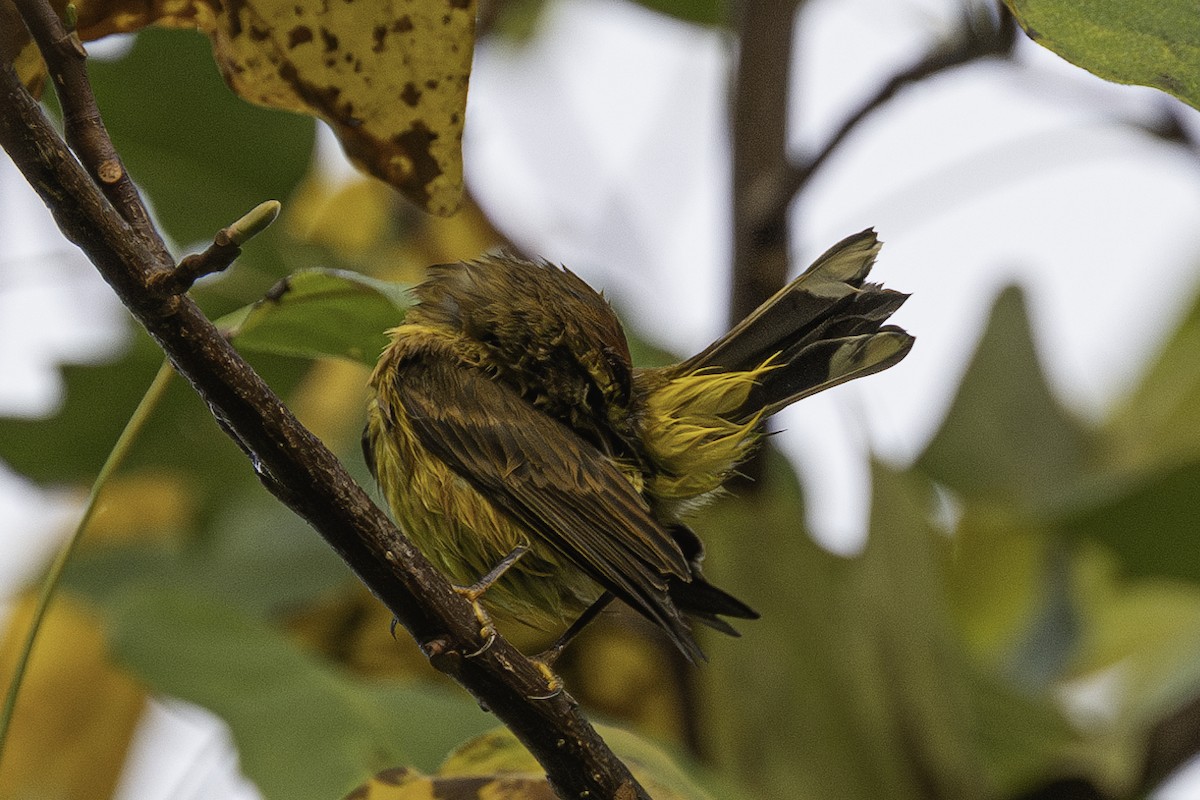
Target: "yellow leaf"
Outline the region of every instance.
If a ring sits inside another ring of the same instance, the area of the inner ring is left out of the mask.
[[[149,540],[161,540],[192,525],[197,498],[187,476],[177,471],[159,469],[125,474],[112,478],[101,495],[96,511],[87,528],[87,540],[92,543],[102,541],[108,544],[115,544]]]
[[[335,185],[324,179],[310,175],[300,186],[286,208],[285,223],[290,233],[298,238],[327,249],[344,258],[354,258],[367,253],[388,235],[392,218],[396,217],[395,194],[377,181],[366,179],[354,179]]]
[[[435,776],[426,776],[415,770],[399,767],[380,772],[346,796],[344,800],[431,800],[435,798],[455,798],[485,800],[552,800],[556,797],[538,763],[506,728],[497,728],[469,741],[449,756]],[[651,796],[660,800],[707,800],[708,795],[686,776],[665,753],[645,740],[620,729],[597,725],[598,730]],[[627,797],[634,798],[633,787],[622,787],[629,789]],[[617,800],[622,800],[626,795],[618,789]]]
[[[363,423],[363,408],[362,393],[369,374],[366,366],[355,362],[329,359],[316,362],[292,394],[290,405],[293,412],[309,430],[331,446],[358,439]]]
[[[246,0],[234,3],[199,0],[77,0],[78,33],[85,42],[116,32],[131,32],[151,24],[199,29],[212,38],[216,62],[229,85],[242,97],[256,104],[316,116],[331,125],[355,165],[401,190],[408,198],[433,214],[448,216],[458,208],[462,193],[461,138],[474,39],[475,0],[399,0],[395,3],[351,2],[328,3],[317,0]],[[44,79],[44,70],[30,69],[31,47],[22,36],[7,34],[0,41],[0,53],[19,61],[21,77],[31,86]],[[11,0],[0,0],[0,19],[6,30],[13,30]],[[65,2],[53,2],[61,14]]]
[[[218,64],[232,88],[249,101],[321,117],[333,127],[350,158],[361,168],[395,186],[429,212],[446,216],[458,208],[462,187],[460,148],[467,87],[473,48],[475,8],[471,0],[410,0],[396,4],[263,0],[224,5],[211,34]]]
[[[43,623],[19,696],[0,774],[0,798],[51,797],[60,800],[89,800],[111,796],[123,766],[130,737],[143,710],[144,695],[132,678],[112,665],[107,655],[99,619],[75,602],[61,596],[56,599]],[[35,598],[31,596],[21,601],[11,620],[0,650],[0,684],[5,692],[32,616]]]
[[[286,207],[284,225],[293,236],[320,247],[345,267],[393,281],[415,283],[423,280],[428,265],[472,259],[505,243],[503,237],[468,195],[456,213],[448,219],[421,215],[400,206],[395,192],[368,176],[355,176],[340,182],[318,174],[311,174],[300,186]]]
[[[569,659],[562,671],[567,684],[583,705],[601,716],[663,741],[683,742],[685,709],[678,678],[671,668],[671,655],[665,651],[661,641],[648,637],[633,625],[622,625],[618,614],[611,614],[609,619],[600,618],[587,633],[571,643],[575,651],[568,651]]]

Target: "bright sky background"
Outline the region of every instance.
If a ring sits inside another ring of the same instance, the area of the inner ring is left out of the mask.
[[[794,207],[799,265],[848,234],[873,224],[886,244],[874,277],[914,296],[895,318],[919,338],[909,358],[894,369],[806,400],[778,417],[782,443],[802,468],[816,535],[836,550],[853,551],[862,541],[867,452],[904,464],[918,454],[944,413],[995,294],[1013,280],[1026,287],[1042,357],[1063,400],[1084,416],[1097,417],[1124,392],[1191,302],[1198,288],[1200,160],[1111,123],[1112,116],[1149,120],[1172,100],[1152,90],[1106,84],[1022,39],[1015,63],[983,64],[955,71],[903,94],[849,140]],[[621,1],[566,0],[549,4],[539,36],[523,48],[497,43],[479,50],[472,79],[466,144],[467,176],[480,202],[519,246],[576,270],[611,297],[634,327],[680,353],[694,352],[723,330],[729,213],[724,124],[729,46],[722,34],[668,20]],[[0,173],[0,413],[46,413],[57,400],[56,362],[98,357],[119,347],[124,312],[88,264],[60,246],[48,216],[6,160]],[[906,64],[957,21],[958,3],[935,0],[810,0],[801,26],[793,140],[797,147],[813,147],[887,75]],[[232,750],[198,711],[172,704],[155,707],[141,733],[159,771],[130,771],[123,798],[233,797]],[[0,475],[0,586],[12,586],[35,573],[73,515],[64,498]],[[164,731],[193,731],[174,749],[174,767],[162,763]]]

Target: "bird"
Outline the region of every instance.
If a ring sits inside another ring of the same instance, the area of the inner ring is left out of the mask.
[[[704,659],[692,622],[737,636],[728,619],[757,619],[755,610],[708,581],[703,573],[704,546],[685,520],[716,495],[763,440],[763,421],[787,405],[835,385],[888,368],[907,356],[915,337],[886,321],[909,296],[865,280],[882,245],[871,228],[842,240],[736,326],[691,358],[666,367],[635,368],[621,323],[605,297],[565,267],[504,253],[430,268],[401,324],[394,328],[370,378],[367,422],[363,435],[364,456],[401,529],[474,605],[484,633],[494,636],[493,615],[549,631],[567,626],[553,654],[610,602],[618,599],[659,627],[690,662]]]

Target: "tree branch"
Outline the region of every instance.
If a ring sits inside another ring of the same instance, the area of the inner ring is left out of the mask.
[[[749,0],[739,5],[735,24],[738,34],[738,57],[732,87],[730,134],[732,151],[732,220],[733,260],[730,277],[729,322],[731,326],[742,320],[786,283],[789,265],[789,230],[786,204],[768,218],[759,214],[775,184],[787,168],[787,120],[794,17],[804,0]],[[739,466],[739,483],[748,488],[757,485],[764,471],[762,450]]]
[[[785,205],[769,216],[758,212],[770,203],[774,184],[787,168],[787,115],[794,18],[801,0],[758,0],[741,4],[737,23],[739,47],[733,90],[731,115],[733,234],[733,263],[731,275],[730,325],[740,321],[784,284],[788,269],[788,230]]]
[[[66,140],[105,195],[125,220],[155,253],[165,259],[168,250],[154,226],[135,186],[126,171],[105,128],[86,74],[86,51],[74,30],[69,30],[46,0],[13,0],[42,55],[62,106]]]
[[[166,295],[185,294],[199,278],[222,271],[231,266],[241,252],[242,245],[267,227],[277,218],[282,205],[277,201],[271,200],[261,203],[237,221],[217,232],[211,245],[202,252],[184,257],[172,272],[156,274],[149,287],[153,292]]]
[[[957,35],[937,43],[926,55],[888,80],[855,112],[845,121],[820,151],[803,163],[793,165],[784,188],[785,198],[790,198],[804,187],[810,178],[840,146],[854,129],[867,117],[882,107],[903,89],[942,72],[988,57],[1007,57],[1015,44],[1017,27],[1011,14],[1001,7],[994,14],[985,7],[979,7],[973,16],[967,10]]]
[[[164,249],[135,231],[138,220],[126,220],[73,157],[7,62],[0,64],[0,143],[52,212],[63,234],[81,248],[175,366],[208,404],[219,424],[247,454],[257,475],[268,490],[311,524],[412,634],[437,668],[453,676],[511,729],[545,768],[553,788],[564,798],[646,797],[644,791],[598,736],[565,692],[548,700],[528,699],[545,691],[544,677],[527,658],[501,638],[477,658],[464,657],[480,648],[478,624],[469,605],[393,525],[346,472],[335,456],[294,418],[281,401],[186,296],[156,292],[153,285],[171,277],[174,265]],[[78,100],[92,94],[83,69],[66,73],[52,68],[57,88]],[[88,153],[105,153],[111,141],[80,145]],[[21,7],[44,15],[43,4],[21,0]],[[98,123],[88,133],[108,139]]]
[[[793,161],[778,176],[774,187],[764,190],[758,197],[762,204],[748,213],[758,227],[765,227],[786,214],[789,205],[815,174],[858,127],[864,120],[883,107],[903,89],[942,72],[988,57],[1007,57],[1015,45],[1017,26],[1011,14],[1002,5],[993,10],[981,4],[973,9],[965,9],[962,23],[955,35],[938,42],[924,56],[894,75],[845,120],[819,151],[807,158]]]

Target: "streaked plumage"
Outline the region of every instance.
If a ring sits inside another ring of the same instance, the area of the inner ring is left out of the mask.
[[[633,369],[621,325],[603,297],[566,269],[502,256],[431,268],[429,279],[413,290],[417,301],[376,366],[364,442],[367,458],[401,526],[428,557],[460,585],[472,584],[522,543],[531,548],[483,597],[486,606],[542,628],[570,621],[607,590],[663,628],[689,659],[701,657],[686,617],[734,634],[722,617],[755,618],[753,610],[705,580],[700,569],[704,548],[679,517],[717,490],[759,442],[760,420],[804,396],[893,365],[909,351],[913,337],[885,321],[907,296],[864,281],[880,247],[873,230],[844,239],[732,331],[689,360],[663,369]]]

